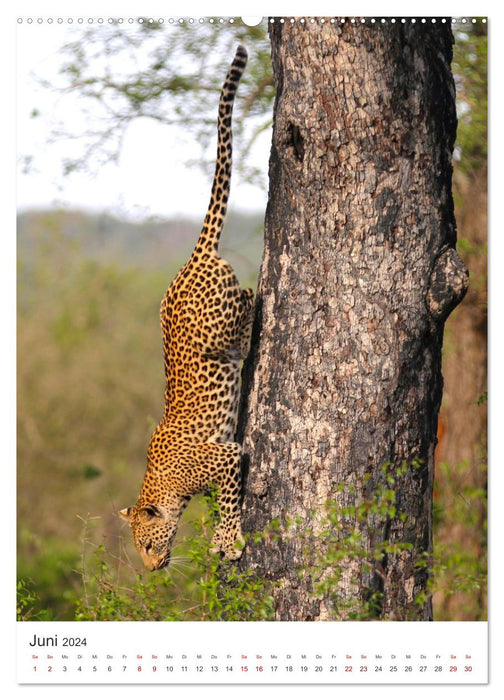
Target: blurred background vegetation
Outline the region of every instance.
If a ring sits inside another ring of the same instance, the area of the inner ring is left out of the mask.
[[[19,619],[263,619],[270,614],[269,600],[259,581],[237,580],[231,568],[227,574],[234,583],[226,600],[217,594],[215,561],[208,556],[207,507],[197,498],[186,511],[177,539],[175,562],[167,572],[143,573],[126,526],[117,518],[117,510],[134,502],[143,476],[147,442],[162,412],[164,382],[158,316],[161,294],[191,250],[202,220],[129,221],[110,214],[50,208],[18,213],[18,537]],[[445,390],[439,425],[435,494],[435,576],[433,584],[435,619],[486,620],[487,232],[487,101],[486,24],[457,25],[453,68],[456,80],[459,127],[455,158],[454,188],[460,252],[471,273],[469,293],[447,322],[444,349]],[[61,49],[60,90],[78,98],[103,124],[80,137],[81,153],[61,164],[64,176],[118,156],[124,126],[140,116],[197,129],[195,136],[202,146],[201,166],[211,168],[215,102],[222,76],[215,64],[225,62],[239,40],[251,47],[251,62],[237,106],[237,151],[246,155],[257,137],[271,126],[273,89],[266,27],[209,26],[165,28],[147,24],[134,35],[118,27],[82,30],[80,38]],[[236,269],[241,284],[255,286],[261,258],[263,212],[244,214],[234,211],[226,224],[222,252]],[[145,61],[135,72],[120,71],[122,53],[141,52]],[[243,177],[260,183],[262,175],[245,156],[239,160]]]

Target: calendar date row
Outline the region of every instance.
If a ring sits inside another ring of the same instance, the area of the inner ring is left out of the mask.
[[[435,665],[419,664],[382,664],[360,665],[348,664],[338,665],[334,664],[296,665],[291,664],[283,665],[279,664],[269,665],[205,665],[169,664],[120,664],[90,665],[80,664],[75,666],[71,664],[41,664],[32,666],[32,673],[63,673],[74,672],[86,674],[91,673],[135,673],[150,674],[155,673],[182,674],[186,673],[205,674],[233,673],[246,674],[295,674],[299,673],[360,674],[457,673],[471,674],[474,666],[467,664],[439,664]]]

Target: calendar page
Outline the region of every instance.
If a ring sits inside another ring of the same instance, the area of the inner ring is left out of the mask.
[[[20,683],[41,684],[65,683],[192,684],[387,684],[393,683],[478,684],[487,683],[487,623],[369,623],[364,629],[362,623],[243,622],[227,623],[223,632],[221,622],[198,623],[175,622],[165,623],[30,623],[18,627],[18,678]]]
[[[17,558],[16,670],[18,689],[63,685],[339,686],[396,685],[488,686],[489,678],[487,571],[487,37],[490,20],[484,16],[315,14],[211,15],[128,10],[120,14],[39,8],[16,16],[17,246]]]

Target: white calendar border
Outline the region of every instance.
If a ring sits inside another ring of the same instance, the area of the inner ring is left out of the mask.
[[[16,623],[13,617],[15,606],[15,545],[13,536],[6,553],[7,563],[2,580],[2,637],[4,642],[2,656],[2,684],[10,697],[26,697],[36,692],[38,698],[67,696],[70,689],[66,686],[17,686],[15,680],[16,638],[18,626],[25,623]],[[502,694],[503,661],[501,657],[503,646],[503,605],[498,582],[502,581],[501,553],[496,551],[489,557],[492,563],[491,572],[490,604],[491,622],[488,626],[489,635],[490,683],[486,686],[478,686],[478,695],[489,691],[495,698],[498,690]],[[13,498],[7,504],[6,521],[15,522],[15,482],[11,467],[15,459],[15,446],[12,441],[14,421],[12,407],[15,402],[15,389],[12,371],[13,362],[7,364],[7,388],[2,406],[2,424],[9,438],[4,466],[7,470],[7,487]],[[67,14],[69,5],[62,2],[22,2],[3,10],[8,26],[4,26],[6,36],[1,48],[4,53],[2,65],[9,66],[13,55],[13,34],[14,18],[20,14],[57,13]],[[502,28],[500,7],[475,7],[474,3],[448,3],[452,9],[425,1],[421,7],[421,14],[448,14],[470,16],[475,13],[489,15],[491,26]],[[290,14],[302,14],[303,10],[296,10],[300,3],[296,1],[287,3],[264,3],[267,11],[256,2],[251,10],[235,3],[221,2],[214,14],[233,15],[266,13],[279,15]],[[387,15],[394,15],[404,10],[404,4],[396,2],[368,3],[369,9],[363,9],[365,2],[339,4],[336,11],[341,14],[367,14],[378,11]],[[11,110],[7,109],[2,116],[2,131],[7,147],[4,152],[12,156],[15,118]],[[12,170],[14,160],[8,157],[2,164],[5,185],[4,193],[7,202],[15,202],[15,197]],[[99,14],[104,12],[104,4],[91,0],[85,4],[71,6],[72,14]],[[490,491],[490,502],[500,506],[498,499],[503,492],[501,470],[491,470],[491,482],[495,498]],[[236,697],[236,686],[205,689],[205,697]],[[6,300],[12,303],[13,271],[9,269],[2,282],[2,293],[7,288]],[[162,16],[168,11],[164,2],[151,2],[144,11]],[[4,94],[14,94],[15,88],[13,71],[5,71]],[[203,14],[202,3],[185,2],[184,11],[197,16]],[[107,13],[120,14],[125,11],[125,2],[108,2],[106,8]],[[495,523],[502,515],[502,508],[491,508],[490,512],[492,527],[490,531],[502,532]],[[502,41],[490,42],[492,55],[490,66],[498,65],[499,58],[494,55],[501,50]],[[456,685],[457,698],[474,696],[475,688]],[[71,686],[72,697],[89,697],[89,687]],[[121,697],[137,696],[139,686],[120,686]],[[317,697],[336,697],[334,687],[317,687]],[[410,697],[425,697],[424,686],[409,686],[407,692]],[[306,686],[298,688],[289,686],[289,698],[306,697]],[[363,697],[362,688],[345,686],[345,695],[351,697]],[[258,690],[253,686],[240,686],[241,697],[256,696]],[[492,362],[493,384],[498,390],[502,382],[498,368]],[[15,228],[13,212],[9,212],[6,236],[10,239]],[[397,694],[404,696],[404,686],[387,686],[387,696]],[[494,91],[492,95],[492,113],[499,113],[501,105],[495,105],[501,97]],[[494,428],[497,428],[495,411],[499,410],[490,393]],[[3,257],[8,267],[11,260],[11,239],[7,243],[7,255]],[[317,10],[316,3],[311,2],[310,9],[311,14],[324,14],[325,10]],[[499,147],[500,134],[494,133],[494,149]],[[498,255],[499,242],[494,240],[493,253]],[[450,688],[442,686],[443,698],[450,692]],[[141,628],[146,623],[130,623]],[[211,10],[206,3],[204,15]],[[418,14],[413,6],[409,14]],[[225,631],[229,623],[220,623]],[[367,698],[370,690],[363,688]],[[134,11],[134,6],[129,6],[128,12]],[[499,432],[491,429],[490,436]],[[498,461],[489,460],[498,467]],[[437,623],[420,623],[428,626]],[[367,626],[375,623],[359,623]]]

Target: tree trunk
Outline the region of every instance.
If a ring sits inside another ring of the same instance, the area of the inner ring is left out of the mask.
[[[450,68],[452,37],[449,24],[352,23],[275,20],[270,26],[276,95],[264,253],[257,295],[257,309],[251,352],[245,367],[238,437],[244,448],[245,491],[242,516],[245,533],[262,532],[262,537],[250,539],[239,565],[272,582],[277,620],[366,619],[429,619],[432,613],[427,587],[432,541],[432,493],[437,417],[442,395],[441,351],[444,320],[467,291],[468,273],[455,252],[456,233],[451,192],[451,158],[456,129],[453,82]]]

